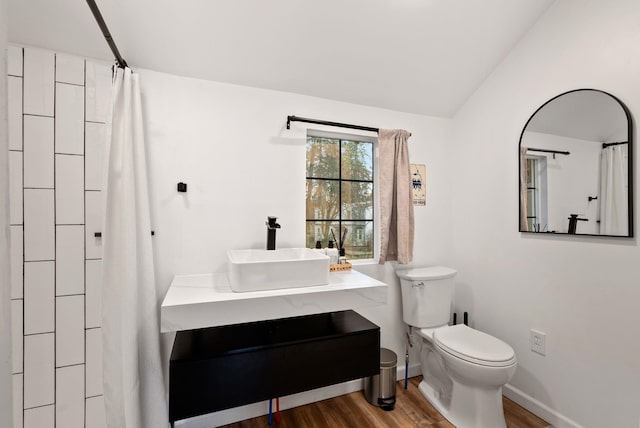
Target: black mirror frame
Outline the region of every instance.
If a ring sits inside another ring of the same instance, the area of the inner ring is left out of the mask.
[[[520,219],[522,218],[522,205],[520,202],[520,194],[522,186],[521,175],[520,149],[525,130],[531,121],[541,109],[558,98],[571,93],[583,91],[592,91],[601,93],[606,95],[617,101],[622,108],[627,118],[628,164],[628,235],[612,235],[590,234],[577,234],[550,232],[544,232],[545,235],[580,236],[620,238],[634,238],[633,203],[634,188],[633,184],[634,180],[633,165],[633,121],[629,110],[625,104],[617,97],[605,91],[588,88],[582,88],[568,91],[560,94],[548,100],[535,111],[529,118],[525,124],[520,135],[518,147],[518,177],[519,181],[518,192],[518,201],[519,209],[518,228],[520,233],[541,233],[533,231],[522,230]]]

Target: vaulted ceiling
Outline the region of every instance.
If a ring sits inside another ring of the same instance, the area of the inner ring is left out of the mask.
[[[431,116],[451,117],[547,9],[552,6],[554,0],[176,0],[96,0],[120,52],[132,68],[139,67],[178,75],[301,94]],[[9,38],[11,42],[42,47],[98,59],[113,60],[112,55],[85,1],[78,0],[9,0]]]

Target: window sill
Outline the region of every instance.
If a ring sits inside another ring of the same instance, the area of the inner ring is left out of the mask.
[[[358,266],[377,265],[379,260],[379,259],[375,258],[377,259],[360,259],[352,260],[348,259],[346,260],[354,266]]]

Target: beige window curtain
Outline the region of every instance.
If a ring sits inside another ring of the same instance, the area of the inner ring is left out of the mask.
[[[380,239],[381,245],[379,264],[383,264],[387,261],[397,261],[402,264],[410,263],[413,258],[414,234],[414,217],[411,182],[411,176],[408,143],[408,139],[411,134],[404,130],[390,130],[380,129],[378,140],[379,159],[381,235]]]

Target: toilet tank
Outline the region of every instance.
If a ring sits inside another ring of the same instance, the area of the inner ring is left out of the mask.
[[[405,269],[396,272],[401,281],[403,316],[404,322],[412,326],[422,328],[434,327],[448,324],[450,317],[453,288],[453,279],[457,270],[440,266]]]

